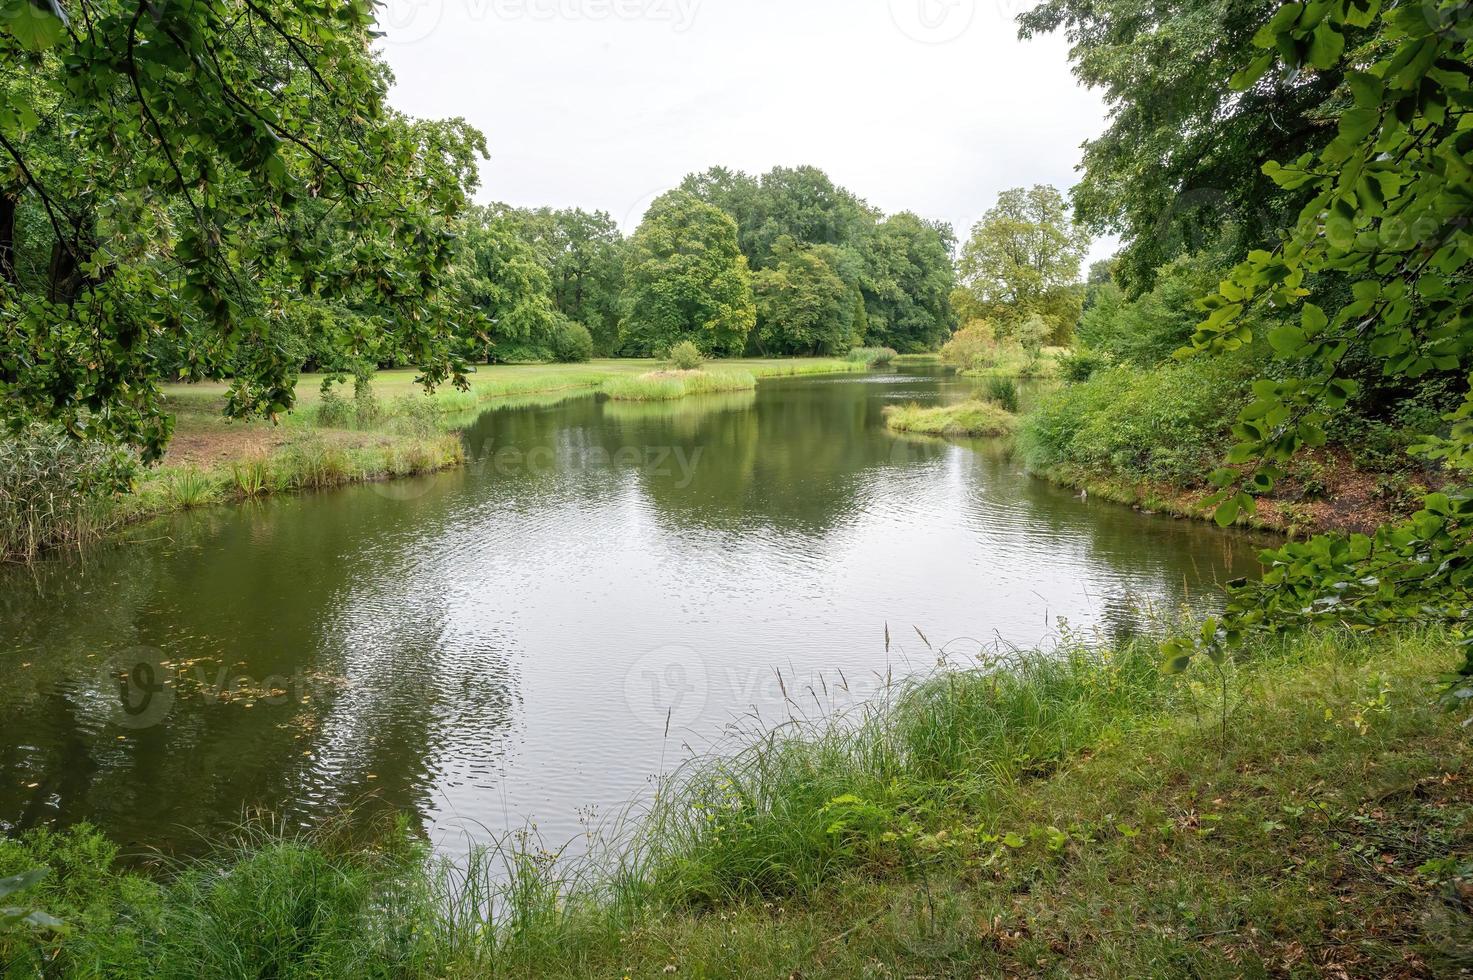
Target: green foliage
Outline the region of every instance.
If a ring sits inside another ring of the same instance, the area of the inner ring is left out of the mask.
[[[1072,384],[1089,380],[1095,373],[1109,366],[1112,360],[1102,352],[1082,346],[1078,346],[1058,357],[1059,376],[1064,382]]]
[[[554,327],[551,342],[554,359],[561,363],[580,363],[589,361],[593,356],[595,344],[593,337],[589,330],[580,323],[562,318]]]
[[[849,349],[854,331],[853,292],[840,276],[837,255],[829,248],[800,246],[792,237],[781,236],[773,246],[770,265],[757,271],[753,278],[757,317],[757,345],[764,354],[841,354]]]
[[[995,356],[997,341],[994,330],[990,322],[984,319],[976,319],[969,322],[951,336],[941,350],[941,356],[944,362],[962,370],[969,370],[990,365]]]
[[[971,400],[953,405],[924,408],[916,404],[886,407],[885,414],[888,427],[895,431],[934,435],[983,437],[1009,435],[1014,429],[1017,419],[1006,406],[994,401]]]
[[[1196,303],[1201,296],[1215,288],[1232,262],[1221,246],[1180,257],[1155,271],[1153,288],[1134,299],[1127,299],[1125,292],[1109,277],[1093,286],[1091,304],[1082,317],[1078,333],[1078,343],[1111,356],[1114,360],[1148,368],[1168,359],[1189,340],[1201,318]]]
[[[1019,393],[1017,385],[1014,379],[1010,377],[993,377],[988,379],[984,387],[986,394],[987,400],[996,404],[1008,412],[1016,414],[1019,410]]]
[[[702,367],[705,359],[699,347],[688,339],[672,345],[669,352],[669,359],[677,369],[687,371],[696,370]]]
[[[1473,150],[1473,41],[1452,1],[1389,7],[1337,0],[1308,6],[1284,5],[1254,36],[1261,53],[1243,61],[1231,84],[1239,90],[1261,87],[1277,65],[1285,77],[1325,73],[1345,78],[1348,100],[1337,105],[1335,135],[1321,150],[1263,166],[1271,180],[1306,203],[1277,247],[1252,251],[1201,305],[1208,315],[1192,337],[1193,350],[1233,349],[1255,336],[1255,314],[1270,309],[1276,321],[1266,340],[1293,375],[1255,383],[1253,401],[1240,414],[1229,462],[1257,464],[1246,474],[1228,467],[1214,473],[1218,521],[1230,524],[1283,476],[1285,464],[1301,447],[1324,444],[1327,424],[1360,390],[1347,365],[1357,356],[1379,362],[1388,377],[1415,379],[1434,370],[1467,372],[1473,334],[1473,252],[1470,154]],[[1472,499],[1456,487],[1426,496],[1422,510],[1404,525],[1381,528],[1374,537],[1322,536],[1266,554],[1263,580],[1237,589],[1218,636],[1202,648],[1208,653],[1252,630],[1296,628],[1323,621],[1372,625],[1409,619],[1449,621],[1466,630],[1473,570]],[[1453,470],[1462,481],[1473,464],[1473,386],[1464,385],[1468,400],[1450,417],[1447,435],[1428,430],[1417,451]],[[1453,690],[1460,699],[1473,698],[1473,642]],[[1368,30],[1374,39],[1364,50],[1352,42]]]
[[[545,208],[521,214],[522,234],[539,256],[549,275],[552,300],[558,311],[590,332],[594,351],[600,356],[612,356],[619,348],[620,294],[623,283],[624,239],[612,218],[603,211],[591,213],[579,209],[553,210]]]
[[[1230,442],[1229,419],[1249,400],[1253,363],[1245,356],[1198,359],[1149,371],[1123,365],[1094,374],[1089,380],[1051,392],[1025,417],[1018,438],[1018,451],[1029,468],[1039,472],[1062,466],[1084,467],[1094,473],[1109,473],[1130,479],[1159,479],[1187,485],[1204,481],[1204,475]]]
[[[386,349],[421,368],[427,385],[462,377],[448,318],[429,314],[451,256],[448,222],[464,205],[485,140],[462,122],[411,121],[383,105],[389,77],[372,44],[374,5],[356,0],[327,9],[285,0],[252,3],[249,17],[211,4],[165,5],[149,11],[123,0],[90,3],[72,15],[85,29],[63,26],[54,7],[7,0],[0,29],[0,84],[0,237],[0,418],[13,429],[35,419],[56,421],[74,436],[116,439],[138,446],[150,462],[161,454],[171,428],[160,396],[161,364],[175,365],[187,380],[230,377],[229,414],[245,418],[290,409],[301,349],[283,341],[279,316],[303,294],[375,309],[371,332],[337,334],[330,345],[367,357]]]
[[[1084,291],[1076,284],[1089,237],[1070,223],[1063,196],[1052,186],[1038,185],[1030,189],[1016,188],[1001,193],[998,202],[975,226],[960,255],[958,269],[970,315],[1000,322],[1026,322],[1036,315],[1048,324],[1043,343],[1068,344],[1079,317]]]
[[[325,382],[316,408],[316,421],[319,426],[334,428],[347,428],[351,422],[353,414],[351,405],[345,400],[329,382]]]
[[[52,427],[34,424],[13,435],[0,437],[0,561],[28,561],[50,546],[79,545],[96,537],[109,522],[109,511],[114,493],[128,485],[134,474],[136,460],[131,454],[95,443],[80,443]]]
[[[948,298],[954,284],[951,229],[904,212],[883,220],[879,213],[813,167],[776,168],[759,179],[720,167],[686,178],[682,189],[722,209],[737,223],[739,244],[751,267],[761,273],[787,261],[786,273],[767,279],[771,309],[785,301],[777,291],[785,279],[798,279],[803,298],[793,301],[805,324],[796,347],[781,333],[774,334],[778,349],[842,351],[853,345],[888,346],[908,353],[935,350],[955,325]],[[839,308],[832,285],[813,263],[794,260],[794,253],[820,257],[848,290],[848,310]],[[779,322],[769,329],[784,330]]]
[[[1019,16],[1022,38],[1062,30],[1070,45],[1074,74],[1084,85],[1100,91],[1112,111],[1104,134],[1085,143],[1081,182],[1071,191],[1076,218],[1091,235],[1120,234],[1125,241],[1118,274],[1129,298],[1152,288],[1157,270],[1178,256],[1216,242],[1225,228],[1229,230],[1228,251],[1235,256],[1259,245],[1293,215],[1307,195],[1282,190],[1259,170],[1264,159],[1289,159],[1322,146],[1334,135],[1323,121],[1343,82],[1341,67],[1269,77],[1245,91],[1230,91],[1224,82],[1254,56],[1253,37],[1278,3],[1207,0],[1146,7],[1133,0],[1045,0]],[[1365,32],[1353,31],[1347,49],[1356,51]],[[1316,3],[1308,17],[1315,18],[1323,8]]]
[[[951,308],[950,295],[955,286],[955,273],[950,256],[954,241],[949,225],[928,222],[906,211],[887,218],[853,245],[859,264],[859,283],[866,309],[865,343],[870,346],[886,346],[905,354],[937,350],[956,326]]]
[[[682,340],[690,340],[705,353],[718,356],[740,354],[755,323],[756,314],[747,260],[737,247],[737,224],[724,212],[683,191],[673,191],[655,200],[630,242],[624,300],[626,315],[623,331],[627,351],[647,355],[668,348]]]
[[[469,355],[485,361],[549,360],[556,328],[561,321],[553,304],[551,279],[539,256],[523,235],[520,215],[505,206],[471,208],[461,224],[460,257],[455,266],[456,286],[460,301],[474,316],[462,316],[461,335]]]

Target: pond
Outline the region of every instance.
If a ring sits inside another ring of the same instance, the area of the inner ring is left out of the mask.
[[[1253,571],[1262,539],[1087,499],[1027,476],[1000,444],[896,438],[883,425],[884,405],[966,398],[970,382],[921,370],[763,381],[757,391],[653,405],[608,402],[592,395],[552,404],[493,407],[468,425],[469,466],[426,478],[194,512],[135,529],[124,541],[0,576],[1,830],[90,820],[130,850],[190,851],[259,809],[290,826],[309,826],[349,811],[357,821],[405,812],[445,847],[531,822],[555,845],[644,794],[657,774],[725,743],[733,726],[757,727],[830,710],[900,674],[933,668],[942,653],[964,661],[983,645],[1050,643],[1062,628],[1115,640],[1142,628],[1142,605],[1167,610],[1212,599],[1214,583]]]

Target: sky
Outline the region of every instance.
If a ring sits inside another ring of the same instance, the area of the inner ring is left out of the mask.
[[[482,165],[478,201],[607,211],[629,233],[652,200],[690,174],[718,164],[759,174],[776,165],[812,165],[886,213],[906,210],[951,223],[961,239],[1004,189],[1044,182],[1065,188],[1075,183],[1080,144],[1103,130],[1106,115],[1100,96],[1076,84],[1061,36],[1019,41],[1013,19],[1034,0],[389,0],[381,15],[383,50],[396,75],[393,105],[420,118],[462,116],[486,134],[492,158]],[[1095,242],[1090,259],[1107,257],[1115,243]]]

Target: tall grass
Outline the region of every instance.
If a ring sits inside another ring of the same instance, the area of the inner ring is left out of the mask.
[[[528,834],[516,834],[476,849],[461,863],[434,860],[401,826],[371,847],[329,829],[305,838],[250,829],[229,849],[150,881],[113,868],[116,850],[85,828],[58,835],[42,831],[0,842],[0,876],[44,864],[57,871],[36,888],[35,903],[75,925],[46,955],[62,974],[302,977],[608,975],[623,964],[632,944],[660,947],[672,929],[733,944],[727,912],[751,908],[770,921],[786,902],[833,902],[833,883],[859,873],[893,885],[898,900],[915,873],[922,884],[946,829],[971,835],[966,855],[986,855],[985,831],[1007,829],[1026,793],[1046,790],[1046,779],[1090,749],[1157,741],[1174,728],[1217,746],[1216,723],[1200,719],[1202,693],[1192,677],[1163,675],[1156,643],[1145,641],[1099,650],[1069,639],[1048,653],[987,649],[967,663],[892,685],[848,713],[792,718],[775,729],[747,733],[745,747],[730,756],[694,761],[659,784],[657,798],[634,833],[610,836],[585,859],[564,862]],[[1236,666],[1239,710],[1265,701],[1292,675],[1303,690],[1367,661],[1380,668],[1390,648],[1403,668],[1451,658],[1448,639],[1433,633],[1366,637],[1323,633],[1261,642]],[[1156,753],[1142,753],[1129,771],[1095,773],[1122,794],[1141,781],[1158,784],[1188,773],[1137,771]],[[959,856],[960,882],[993,889],[1005,902],[1030,881],[996,881]],[[1244,848],[1290,847],[1254,820],[1245,826]],[[1326,724],[1324,705],[1308,704],[1283,724],[1292,730]],[[1339,708],[1363,704],[1353,686],[1338,695]],[[771,960],[771,950],[746,950],[749,968]],[[1165,820],[1164,841],[1196,824]],[[1359,742],[1349,714],[1330,725]],[[1104,820],[1115,840],[1141,832]],[[1257,796],[1272,778],[1266,771],[1248,779]],[[1303,740],[1315,752],[1327,735],[1318,728]],[[13,940],[0,935],[0,959],[14,953]],[[1278,786],[1286,804],[1303,786]]]
[[[659,371],[632,377],[617,377],[605,383],[602,390],[612,399],[627,401],[669,401],[692,395],[755,389],[757,380],[750,371],[725,368],[717,370]]]
[[[895,431],[934,435],[959,436],[1000,436],[1010,434],[1016,426],[1016,417],[1006,409],[992,402],[973,400],[952,405],[924,407],[914,403],[902,406],[889,406],[884,410],[888,427]]]
[[[48,548],[81,545],[99,536],[117,519],[113,506],[114,492],[131,478],[136,462],[128,453],[94,443],[75,440],[59,430],[37,425],[0,439],[0,561],[29,561]]]
[[[897,350],[887,347],[857,347],[850,350],[846,356],[847,360],[868,365],[883,365],[888,364],[898,356]]]

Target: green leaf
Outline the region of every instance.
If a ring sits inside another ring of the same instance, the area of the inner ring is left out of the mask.
[[[1309,62],[1316,68],[1326,70],[1334,66],[1339,60],[1345,48],[1345,37],[1326,19],[1314,30],[1309,49]]]
[[[0,12],[0,21],[25,49],[34,52],[40,52],[55,46],[65,34],[65,23],[61,9],[48,3],[46,10],[27,0],[9,0]]]

